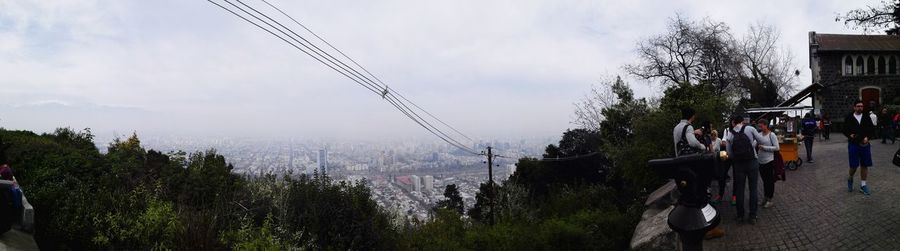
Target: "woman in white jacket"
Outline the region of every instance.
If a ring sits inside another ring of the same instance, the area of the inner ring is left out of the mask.
[[[775,181],[774,166],[774,152],[779,151],[779,143],[776,135],[769,128],[768,121],[765,119],[759,119],[757,124],[761,134],[763,136],[761,140],[757,140],[758,158],[760,165],[759,169],[760,175],[763,181],[764,195],[763,208],[769,208],[773,206],[772,199],[774,195],[774,185]]]

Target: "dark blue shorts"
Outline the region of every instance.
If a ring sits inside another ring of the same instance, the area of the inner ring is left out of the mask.
[[[859,144],[849,143],[848,145],[849,167],[854,169],[860,166],[867,167],[872,166],[871,145],[860,146]]]

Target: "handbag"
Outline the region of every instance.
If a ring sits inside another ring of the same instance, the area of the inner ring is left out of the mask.
[[[783,158],[779,151],[775,151],[774,154],[774,165],[775,181],[779,180],[786,181],[785,165],[784,164]],[[899,156],[895,156],[895,164],[897,163],[898,157]],[[897,153],[900,154],[900,152]]]
[[[779,180],[786,181],[785,168],[785,166],[783,158],[779,151],[776,151],[773,153],[774,157],[773,163],[774,161],[773,169],[776,182],[777,181]],[[770,140],[773,144],[778,144],[777,137],[773,140],[770,133]]]
[[[893,159],[893,164],[896,166],[900,167],[900,150],[899,148],[897,152],[895,152]]]

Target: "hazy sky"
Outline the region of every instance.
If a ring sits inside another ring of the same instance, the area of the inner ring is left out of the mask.
[[[428,134],[382,99],[275,38],[203,0],[104,1],[36,1],[0,0],[0,127],[46,131],[58,126],[91,127],[98,134],[118,133],[207,134],[245,136],[274,135],[351,138],[416,137]],[[454,0],[450,1],[292,1],[270,0],[351,56],[390,85],[447,122],[477,138],[533,136],[554,136],[571,127],[573,104],[601,79],[623,73],[621,65],[634,62],[634,45],[639,40],[663,31],[669,18],[677,13],[697,19],[707,17],[728,23],[737,37],[743,35],[751,23],[763,22],[779,27],[783,44],[795,57],[796,66],[802,73],[797,85],[809,84],[807,32],[856,33],[833,21],[837,14],[878,1],[521,1]],[[639,96],[659,95],[645,81],[630,80]],[[256,0],[244,1],[271,14],[277,13]]]

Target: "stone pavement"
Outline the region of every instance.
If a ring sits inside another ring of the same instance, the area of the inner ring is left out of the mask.
[[[774,201],[775,206],[769,209],[759,208],[758,222],[754,225],[735,223],[735,208],[728,203],[717,206],[722,218],[720,226],[727,232],[724,237],[703,242],[705,250],[900,250],[900,168],[891,164],[892,154],[899,148],[900,144],[881,144],[879,139],[872,142],[874,167],[870,168],[868,182],[872,196],[866,196],[859,192],[859,170],[854,179],[855,192],[847,193],[846,180],[848,167],[847,146],[845,136],[833,133],[830,141],[815,140],[813,154],[815,163],[805,163],[796,171],[786,171],[787,181],[776,182]],[[763,197],[761,179],[759,185],[760,201]],[[731,185],[729,181],[726,193],[730,199]],[[805,150],[801,144],[801,157],[805,159]]]

